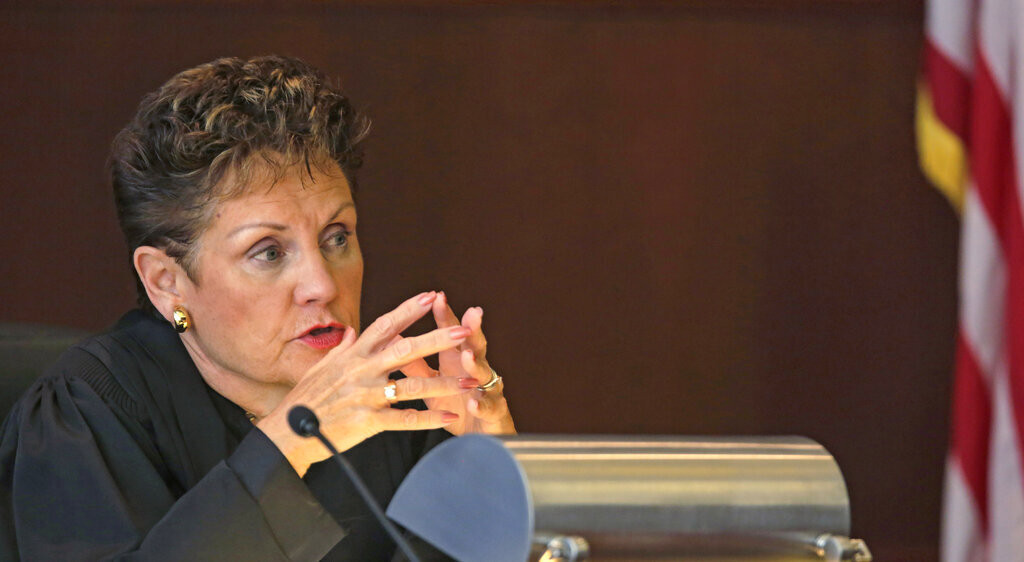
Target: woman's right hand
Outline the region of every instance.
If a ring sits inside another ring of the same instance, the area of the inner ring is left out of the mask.
[[[391,408],[384,391],[390,373],[415,360],[458,346],[472,331],[462,326],[437,329],[419,336],[398,338],[399,334],[429,311],[438,293],[428,292],[408,300],[394,310],[380,317],[357,338],[352,328],[347,328],[342,341],[304,375],[276,408],[256,424],[282,452],[299,475],[304,475],[309,466],[328,457],[330,452],[317,440],[298,436],[289,428],[287,413],[296,405],[308,406],[319,418],[321,431],[342,452],[380,432],[391,430],[418,430],[440,428],[459,420],[459,415],[448,411],[401,409]],[[477,380],[443,376],[430,378],[411,377],[396,381],[396,400],[420,399],[461,394],[476,386]]]

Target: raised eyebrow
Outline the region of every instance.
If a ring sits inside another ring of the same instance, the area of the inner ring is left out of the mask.
[[[231,231],[228,235],[229,238],[234,236],[243,231],[254,228],[267,228],[278,231],[283,231],[288,230],[288,226],[283,224],[268,222],[260,222],[256,223],[251,223],[240,226]],[[335,220],[345,209],[355,206],[354,201],[348,201],[341,204],[327,220],[327,224]]]
[[[251,223],[239,226],[233,230],[228,234],[228,238],[233,237],[243,231],[255,228],[267,228],[278,231],[284,231],[288,229],[286,225],[268,222],[259,222],[257,223]]]
[[[332,215],[325,221],[329,224],[337,218],[342,212],[348,208],[351,208],[355,206],[354,201],[346,201],[339,206]]]

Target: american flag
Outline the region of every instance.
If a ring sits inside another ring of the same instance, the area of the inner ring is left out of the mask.
[[[922,169],[932,182],[944,192],[961,214],[959,327],[953,390],[950,447],[946,465],[941,552],[946,562],[1024,560],[1024,473],[1022,467],[1024,424],[1024,226],[1021,203],[1022,175],[1018,164],[1024,161],[1024,94],[1021,89],[1024,30],[1024,0],[929,0],[927,4],[922,78],[918,89],[917,136]]]

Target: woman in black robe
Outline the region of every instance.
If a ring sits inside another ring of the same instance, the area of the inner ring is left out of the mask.
[[[396,549],[319,443],[293,434],[286,420],[292,406],[307,405],[318,415],[323,433],[351,460],[381,503],[386,504],[407,472],[428,449],[451,434],[515,432],[499,378],[488,365],[479,307],[455,317],[443,292],[422,292],[360,331],[359,308],[363,267],[351,190],[362,156],[359,144],[369,125],[318,71],[295,59],[264,57],[248,60],[222,59],[182,72],[144,99],[135,118],[116,138],[110,163],[118,213],[137,277],[141,309],[126,314],[114,329],[71,348],[26,394],[11,411],[0,434],[0,546],[4,559],[45,560],[389,560]],[[429,313],[439,328],[421,336],[403,337],[402,331]],[[432,370],[422,358],[438,354],[439,370]],[[388,374],[399,369],[408,377],[392,382]]]

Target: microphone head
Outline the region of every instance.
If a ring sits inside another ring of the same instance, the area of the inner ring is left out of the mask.
[[[314,412],[307,407],[302,405],[296,405],[288,412],[288,423],[292,430],[297,434],[304,437],[308,437],[315,436],[319,428],[319,421]]]

